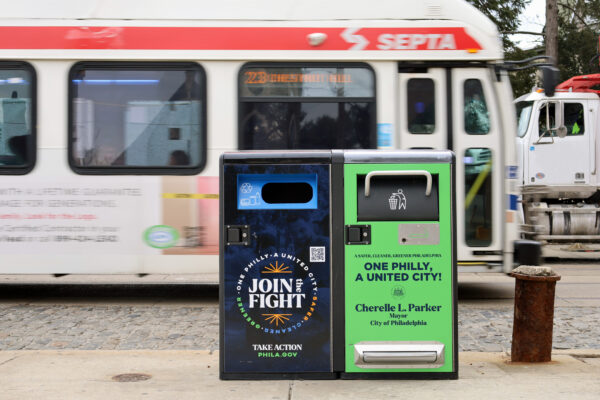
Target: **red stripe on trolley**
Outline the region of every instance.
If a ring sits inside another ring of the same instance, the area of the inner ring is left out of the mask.
[[[329,28],[271,27],[117,27],[63,26],[0,26],[0,49],[19,49],[126,50],[376,50],[478,50],[482,49],[478,42],[461,27],[398,28]],[[308,41],[308,34],[321,33],[327,35],[322,44],[311,46]]]

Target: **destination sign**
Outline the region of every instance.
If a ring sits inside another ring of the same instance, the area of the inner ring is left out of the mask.
[[[241,94],[245,97],[332,97],[374,97],[374,77],[371,69],[363,67],[348,67],[344,68],[328,67],[303,67],[248,67],[243,70],[241,76]]]
[[[245,84],[252,85],[256,84],[277,83],[301,83],[305,82],[316,83],[321,82],[344,83],[352,83],[352,78],[351,74],[333,74],[321,72],[301,73],[268,73],[265,71],[247,71],[244,73],[245,77]]]

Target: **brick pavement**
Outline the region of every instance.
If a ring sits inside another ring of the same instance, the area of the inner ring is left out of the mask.
[[[121,304],[86,305],[68,304],[44,305],[11,303],[0,305],[0,350],[42,350],[46,349],[111,350],[139,349],[158,350],[218,350],[218,304],[214,301],[202,305],[144,304],[125,305]],[[459,343],[461,351],[480,351],[489,352],[510,350],[513,312],[509,307],[486,309],[459,304]],[[600,307],[556,307],[555,312],[554,339],[553,344],[555,349],[600,349],[600,337],[598,327],[600,316]]]

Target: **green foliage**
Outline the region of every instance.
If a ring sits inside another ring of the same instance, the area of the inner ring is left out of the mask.
[[[514,97],[516,98],[531,91],[534,86],[541,86],[541,83],[538,78],[537,72],[538,70],[534,68],[525,69],[525,70],[510,72],[510,79]],[[544,54],[543,49],[536,48],[527,50],[523,50],[517,47],[515,47],[505,52],[505,59],[509,61],[520,60]]]
[[[524,8],[532,0],[466,0],[469,2],[494,22],[501,34],[506,60],[520,60],[539,54],[534,50],[523,50],[517,47],[510,38],[510,32],[514,32],[518,30],[519,26],[519,18]],[[535,69],[528,70],[510,73],[511,82],[515,97],[519,96],[530,91],[535,83]]]
[[[598,33],[588,29],[578,29],[572,26],[559,26],[559,38],[558,42],[559,50],[559,61],[558,66],[561,72],[561,79],[565,80],[573,76],[599,72],[598,59],[592,60],[597,55],[598,41]]]
[[[515,32],[519,26],[519,17],[526,5],[530,3],[531,0],[466,0],[478,9],[494,22],[501,34],[505,50],[515,48],[514,43],[510,40],[508,32]]]
[[[559,57],[558,64],[561,80],[565,80],[573,76],[600,72],[599,59],[592,60],[599,52],[600,18],[600,0],[558,0],[559,23],[558,38]],[[520,15],[525,7],[531,0],[467,0],[495,23],[502,35],[506,60],[520,60],[534,56],[546,54],[543,46],[529,50],[523,50],[517,47],[509,38],[509,32],[518,31]],[[511,72],[511,81],[515,98],[529,92],[533,86],[540,85],[535,69]]]
[[[558,41],[559,55],[558,66],[561,72],[561,79],[565,80],[573,76],[599,72],[598,59],[592,60],[598,53],[600,18],[600,0],[566,1],[559,1],[559,34]]]

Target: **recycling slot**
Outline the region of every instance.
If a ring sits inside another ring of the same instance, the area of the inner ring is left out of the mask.
[[[220,378],[225,379],[328,379],[337,377],[332,365],[331,298],[331,223],[330,186],[331,151],[296,152],[250,152],[226,153],[221,157],[220,172],[221,176],[220,323]]]
[[[346,151],[344,155],[344,304],[344,348],[342,377],[348,379],[456,379],[458,375],[455,230],[454,197],[454,154],[448,151]]]

